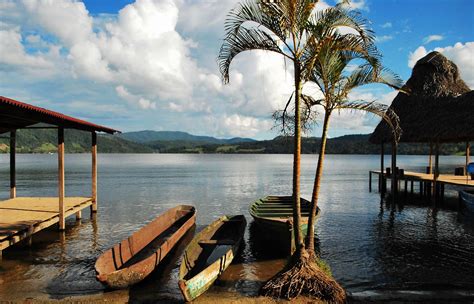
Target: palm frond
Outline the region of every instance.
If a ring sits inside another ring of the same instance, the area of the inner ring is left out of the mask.
[[[344,102],[339,104],[336,109],[339,110],[343,110],[345,109],[355,111],[363,111],[371,113],[380,117],[385,120],[390,127],[392,131],[394,137],[397,142],[399,141],[402,133],[402,130],[400,126],[400,120],[397,114],[390,108],[386,105],[372,101],[373,102],[361,101],[352,101],[350,102]]]
[[[246,29],[248,28],[241,27],[235,35],[227,36],[222,45],[217,60],[224,83],[229,83],[229,73],[230,65],[235,56],[245,51],[254,50],[263,50],[272,51],[287,56],[280,48],[275,40],[266,32],[256,28]]]

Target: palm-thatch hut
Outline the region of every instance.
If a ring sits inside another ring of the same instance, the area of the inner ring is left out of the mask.
[[[393,101],[390,107],[399,117],[402,131],[400,142],[415,143],[429,143],[431,148],[435,145],[436,149],[436,160],[434,176],[435,182],[438,174],[438,156],[439,144],[451,142],[466,142],[466,165],[469,161],[469,141],[474,140],[474,93],[460,77],[459,69],[454,63],[438,52],[431,52],[417,62],[408,81]],[[392,133],[388,125],[383,120],[376,128],[369,140],[375,144],[381,144],[382,150],[381,170],[383,173],[383,143],[392,143],[392,172],[395,172],[397,143],[394,142]],[[396,178],[392,178],[392,189],[397,189]],[[429,168],[431,168],[431,154],[429,160]]]

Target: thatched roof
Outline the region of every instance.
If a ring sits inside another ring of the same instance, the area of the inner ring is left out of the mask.
[[[474,94],[460,77],[458,67],[441,54],[437,52],[431,52],[417,62],[409,79],[402,90],[395,98],[390,107],[400,117],[400,125],[402,129],[401,142],[458,142],[474,140]],[[391,142],[393,137],[388,125],[383,120],[376,128],[370,138],[370,142],[374,143]]]

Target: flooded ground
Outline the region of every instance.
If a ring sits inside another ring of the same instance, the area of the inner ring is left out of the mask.
[[[99,212],[92,220],[87,210],[79,223],[73,217],[68,220],[66,233],[59,233],[53,227],[34,236],[32,247],[20,244],[4,251],[0,269],[0,300],[38,299],[43,300],[59,300],[84,295],[93,300],[144,302],[183,302],[177,284],[177,274],[181,253],[195,231],[190,231],[166,259],[164,264],[147,279],[138,285],[123,291],[107,291],[95,278],[94,264],[97,257],[112,245],[121,240],[165,210],[178,204],[191,204],[197,207],[197,231],[223,214],[244,214],[249,222],[240,256],[220,279],[198,302],[234,301],[256,296],[260,285],[284,266],[285,258],[259,239],[259,232],[252,223],[248,210],[249,204],[260,197],[271,194],[291,194],[291,155],[99,155]],[[437,206],[408,197],[404,204],[395,206],[381,202],[378,193],[368,191],[368,171],[379,167],[378,156],[330,155],[327,160],[320,205],[322,212],[317,224],[317,245],[323,259],[328,262],[336,279],[350,292],[354,301],[367,302],[391,301],[462,302],[472,303],[474,296],[474,219],[458,211],[456,205],[456,189],[447,188],[447,194],[453,197],[451,206]],[[17,155],[18,196],[56,196],[56,171],[57,161],[55,155]],[[87,196],[90,192],[90,155],[66,155],[66,196]],[[317,157],[313,155],[304,155],[302,170],[302,194],[309,199]],[[428,158],[424,156],[400,156],[398,160],[401,168],[422,171]],[[0,198],[8,198],[8,155],[0,155]],[[463,157],[441,157],[442,170],[450,171],[463,163]],[[266,300],[250,298],[259,303]]]

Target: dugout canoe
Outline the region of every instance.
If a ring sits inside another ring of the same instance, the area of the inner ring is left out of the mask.
[[[246,221],[244,215],[236,215],[234,216],[223,216],[202,230],[190,243],[185,250],[182,259],[179,271],[179,280],[178,285],[186,301],[191,301],[199,296],[208,289],[225,269],[229,266],[236,255],[245,233]]]
[[[472,190],[462,190],[464,191],[459,191],[459,197],[462,204],[466,211],[467,210],[469,212],[474,214],[474,191]]]
[[[195,217],[196,211],[193,206],[181,205],[170,209],[158,216],[151,222],[137,231],[127,238],[106,251],[98,258],[95,264],[96,276],[99,281],[108,287],[114,289],[125,288],[141,281],[153,271],[173,248],[184,235],[195,223]]]
[[[291,254],[295,251],[295,246],[293,228],[293,196],[267,196],[257,200],[250,205],[249,212],[256,223],[260,238],[276,249],[287,254]],[[310,210],[310,202],[304,198],[300,198],[302,219],[300,226],[303,233],[303,237],[306,237],[307,231],[308,221]],[[316,217],[320,215],[320,210],[318,206]]]

